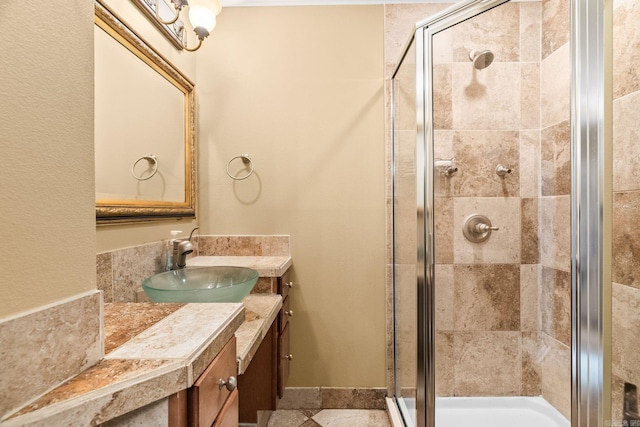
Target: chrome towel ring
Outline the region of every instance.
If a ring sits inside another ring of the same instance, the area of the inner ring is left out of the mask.
[[[157,173],[158,169],[158,161],[155,155],[151,154],[151,155],[140,157],[133,165],[131,171],[132,174],[135,179],[141,181],[147,180],[153,177]],[[142,160],[147,160],[149,165],[154,165],[152,173],[147,177],[143,178],[135,174],[135,166]]]
[[[254,171],[254,167],[251,159],[249,154],[244,154],[233,157],[228,163],[226,170],[228,176],[235,180],[243,180],[248,178],[252,175]],[[234,160],[239,158],[243,160],[242,161],[246,168],[250,169],[248,173],[244,176],[240,177],[236,177],[230,174],[229,167]]]

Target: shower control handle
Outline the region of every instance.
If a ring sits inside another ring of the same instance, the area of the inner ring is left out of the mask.
[[[499,227],[494,227],[488,217],[478,214],[471,214],[465,220],[462,229],[464,237],[472,243],[480,243],[486,241],[490,236],[492,232],[499,230]]]
[[[495,231],[499,230],[499,227],[494,227],[484,223],[478,223],[475,225],[475,229],[476,233],[480,234],[485,233],[489,231]]]

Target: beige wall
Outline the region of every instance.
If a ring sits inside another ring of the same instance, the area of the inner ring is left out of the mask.
[[[292,296],[293,317],[291,344],[294,359],[289,386],[385,386],[385,272],[383,46],[383,6],[332,7],[225,8],[213,36],[198,53],[196,83],[198,88],[200,171],[200,218],[203,234],[290,234],[293,260],[293,278],[297,285]],[[233,182],[224,171],[229,160],[241,153],[251,154],[256,172],[248,180]]]
[[[195,72],[196,54],[179,51],[168,41],[130,1],[114,0],[102,0],[108,7],[143,39],[190,79],[195,80]],[[186,236],[191,229],[197,225],[197,221],[166,221],[155,223],[109,226],[97,226],[97,253],[157,241],[168,238],[170,230],[182,230]],[[164,120],[172,120],[169,116]],[[93,42],[93,33],[90,38]],[[196,84],[196,94],[198,89]]]
[[[4,1],[0,18],[3,34],[15,35],[0,40],[2,56],[0,63],[0,115],[1,119],[0,147],[3,165],[0,169],[0,217],[2,221],[0,256],[4,277],[0,280],[0,318],[27,310],[95,288],[95,231],[93,181],[93,2],[30,2]]]

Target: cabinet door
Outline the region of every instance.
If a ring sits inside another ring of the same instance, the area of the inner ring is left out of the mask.
[[[282,276],[278,278],[278,293],[281,294],[283,299],[285,299],[288,295],[290,290],[293,285],[293,284],[290,280],[290,274],[288,269]]]
[[[287,381],[288,381],[290,364],[293,356],[290,354],[289,339],[289,323],[287,323],[284,328],[279,337],[278,378],[278,396],[282,398]]]
[[[220,411],[225,402],[231,393],[225,386],[220,387],[220,380],[228,381],[230,377],[237,378],[236,348],[236,340],[233,336],[214,360],[189,390],[189,425],[195,427],[210,427]]]
[[[289,320],[293,313],[290,308],[290,303],[289,305],[290,298],[286,297],[283,301],[283,305],[279,313],[279,331],[281,334],[287,324],[288,324]]]
[[[236,388],[231,394],[224,405],[219,414],[212,427],[237,427],[239,423],[238,396],[238,392]]]

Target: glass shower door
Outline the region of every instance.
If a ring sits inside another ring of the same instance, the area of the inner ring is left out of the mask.
[[[393,166],[394,170],[393,193],[393,248],[394,320],[395,337],[394,341],[395,397],[406,426],[416,426],[416,409],[418,332],[417,328],[418,316],[417,290],[415,281],[417,256],[416,209],[416,84],[415,46],[412,44],[393,80]]]

